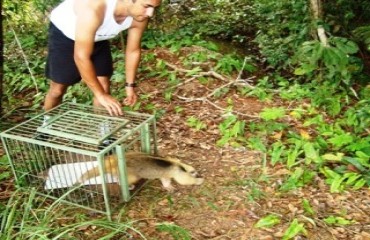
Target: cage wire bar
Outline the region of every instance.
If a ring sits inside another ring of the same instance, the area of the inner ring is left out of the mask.
[[[132,195],[128,186],[125,160],[125,153],[129,151],[138,151],[157,155],[156,123],[154,115],[125,111],[124,115],[111,117],[105,109],[73,103],[65,103],[57,107],[5,131],[0,134],[1,139],[17,184],[22,188],[33,187],[37,188],[37,193],[46,197],[90,210],[105,214],[111,219],[112,209],[123,201],[128,202]],[[110,168],[107,160],[111,155],[118,158],[118,166],[111,166],[119,169],[118,178],[105,170]],[[99,169],[92,172],[89,179],[77,185],[81,175],[93,169]],[[48,119],[45,123],[44,119]]]

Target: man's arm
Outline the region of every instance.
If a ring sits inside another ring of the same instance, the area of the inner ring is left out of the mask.
[[[107,93],[104,90],[97,78],[94,66],[91,60],[91,55],[93,51],[94,45],[95,34],[100,25],[101,25],[104,18],[105,6],[105,2],[100,0],[95,1],[76,1],[75,9],[77,17],[76,27],[75,42],[74,59],[83,80],[91,90],[100,104],[108,110],[111,115],[121,115],[122,113],[121,104],[115,99]]]
[[[126,48],[125,61],[126,79],[126,83],[134,83],[141,56],[141,39],[144,32],[147,26],[148,21],[138,22],[134,21],[130,29],[129,27]],[[136,103],[137,99],[137,95],[136,95],[133,87],[126,87],[126,94],[127,96],[124,102],[128,105],[132,106]]]

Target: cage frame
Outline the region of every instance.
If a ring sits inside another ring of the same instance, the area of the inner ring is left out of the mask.
[[[73,191],[74,187],[69,188],[61,197],[57,197],[38,191],[35,192],[42,196],[68,204],[74,205],[89,210],[107,215],[108,219],[111,220],[112,214],[111,202],[105,177],[106,175],[104,167],[105,156],[110,152],[115,152],[118,158],[119,182],[121,197],[122,202],[128,202],[137,191],[131,194],[129,189],[127,176],[125,152],[129,150],[131,146],[139,140],[141,151],[150,154],[157,154],[158,150],[156,131],[156,120],[154,115],[147,114],[128,111],[124,111],[123,117],[128,115],[144,117],[145,120],[115,140],[108,146],[98,151],[79,149],[75,147],[60,145],[50,142],[18,135],[11,133],[18,128],[25,126],[36,119],[42,118],[46,115],[56,111],[59,109],[72,107],[73,108],[93,110],[97,110],[97,108],[80,104],[66,102],[50,110],[40,114],[26,121],[8,129],[0,133],[0,137],[12,171],[17,184],[20,180],[19,173],[15,165],[12,152],[7,143],[8,139],[37,146],[64,151],[75,154],[80,154],[84,156],[89,156],[97,159],[100,174],[102,183],[101,183],[103,194],[105,207],[105,211],[72,202],[64,199],[69,193],[69,191]],[[134,132],[139,133],[130,143],[124,143]],[[106,110],[101,108],[99,111],[105,115],[109,114]],[[20,188],[27,190],[30,186],[25,187],[18,184]]]

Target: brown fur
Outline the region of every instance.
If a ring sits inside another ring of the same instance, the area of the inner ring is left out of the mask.
[[[164,187],[168,190],[173,190],[171,183],[171,179],[173,179],[178,183],[182,185],[199,185],[203,183],[204,179],[202,178],[198,178],[195,169],[191,166],[183,163],[176,159],[167,157],[165,158],[158,156],[149,155],[144,153],[136,152],[129,152],[125,154],[128,179],[128,183],[130,186],[136,183],[141,179],[160,179]],[[116,155],[111,155],[106,157],[104,164],[105,173],[113,176],[118,177],[119,173],[118,166],[118,159]],[[90,179],[100,175],[99,168],[95,166],[94,168],[86,172],[78,179],[77,183],[83,183]]]

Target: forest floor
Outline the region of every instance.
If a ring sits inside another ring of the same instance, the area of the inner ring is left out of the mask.
[[[240,96],[233,88],[221,98],[214,98],[208,94],[227,83],[215,78],[204,85],[188,76],[176,89],[173,93],[171,101],[166,101],[163,96],[166,85],[160,79],[152,78],[141,82],[137,93],[151,96],[145,101],[166,112],[157,122],[158,149],[160,154],[174,156],[195,167],[205,180],[204,184],[197,186],[181,186],[175,183],[176,190],[172,193],[167,192],[158,181],[150,181],[137,193],[131,201],[123,206],[126,220],[136,222],[132,225],[148,239],[186,239],[181,234],[181,230],[189,232],[192,239],[200,240],[205,239],[245,239],[268,240],[281,239],[293,219],[298,219],[304,226],[307,231],[306,236],[302,234],[295,239],[331,240],[336,239],[366,240],[370,238],[370,194],[369,189],[354,191],[349,190],[339,194],[330,193],[329,187],[319,175],[312,183],[288,192],[283,192],[278,189],[290,173],[283,165],[277,164],[273,166],[265,162],[261,153],[243,147],[235,148],[228,146],[219,147],[216,143],[220,137],[218,126],[223,120],[228,101],[232,100],[235,111],[250,124],[264,107],[289,105],[277,98],[270,102],[261,102],[257,98]],[[157,59],[161,59],[170,64],[172,69],[184,69],[178,56],[164,49],[156,49],[154,53]],[[269,228],[255,228],[256,221],[270,214],[281,217],[281,223]],[[355,220],[354,224],[338,226],[330,225],[323,221],[328,216],[344,216],[348,219]],[[191,115],[206,123],[206,129],[198,130],[187,125],[186,121]],[[302,201],[307,199],[315,212],[312,216],[305,214]],[[83,239],[98,239],[91,229],[84,229]],[[119,239],[141,239],[137,233],[131,232],[131,238],[127,237]],[[6,184],[14,184],[10,181],[1,183],[1,190],[10,189]],[[166,226],[179,226],[170,231]],[[185,51],[197,51],[190,49]]]
[[[177,186],[177,191],[170,195],[160,185],[160,181],[149,183],[127,206],[127,212],[130,219],[144,219],[138,223],[139,230],[151,239],[172,239],[168,232],[158,232],[158,224],[165,222],[173,223],[190,232],[193,239],[252,239],[261,240],[280,239],[292,220],[296,218],[306,226],[307,237],[297,237],[297,239],[351,239],[361,240],[370,239],[370,191],[366,189],[358,191],[346,191],[340,194],[331,194],[328,186],[321,177],[316,177],[314,183],[289,192],[280,192],[279,188],[290,172],[282,165],[264,165],[262,153],[244,148],[220,147],[215,143],[220,139],[218,125],[223,119],[230,98],[233,103],[233,110],[249,122],[265,107],[289,105],[275,98],[272,102],[260,102],[257,98],[242,97],[232,89],[221,98],[206,98],[212,92],[226,83],[216,78],[205,85],[196,80],[190,80],[178,87],[170,102],[164,101],[163,94],[166,85],[155,79],[148,79],[140,84],[141,93],[151,95],[150,101],[159,109],[165,109],[165,114],[158,122],[159,153],[175,156],[194,166],[206,180],[202,186]],[[181,72],[184,67],[176,56],[164,49],[155,51],[156,57],[170,63],[172,68]],[[260,219],[270,213],[281,217],[282,222],[272,228],[258,229],[252,226]],[[358,223],[348,226],[330,226],[322,220],[331,215],[344,215]],[[199,131],[186,125],[186,120],[193,115],[207,124],[206,130]],[[302,199],[307,199],[317,214],[306,217],[302,205]],[[183,110],[179,113],[174,110],[180,106]]]

